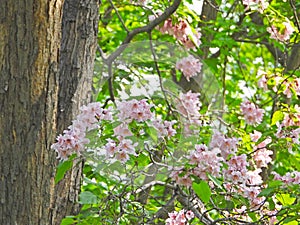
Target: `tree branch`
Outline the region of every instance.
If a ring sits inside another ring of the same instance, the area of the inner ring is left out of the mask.
[[[181,0],[174,0],[174,1],[173,5],[172,5],[163,12],[160,16],[156,18],[147,25],[146,26],[137,28],[129,32],[128,34],[120,46],[105,60],[107,64],[111,64],[126,48],[127,46],[136,35],[141,33],[148,32],[152,31],[154,28],[167,19],[176,11],[179,6],[181,2]]]
[[[117,16],[119,19],[123,27],[126,31],[128,34],[129,32],[129,31],[125,24],[123,19],[119,13],[119,12],[113,3],[112,0],[109,0],[110,3],[117,15]]]

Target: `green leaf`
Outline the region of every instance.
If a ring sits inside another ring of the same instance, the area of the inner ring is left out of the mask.
[[[158,141],[158,137],[157,130],[153,127],[149,126],[146,130],[146,132],[152,139],[154,143],[157,143]]]
[[[250,212],[248,213],[249,217],[253,220],[251,221],[255,221],[253,222],[257,221],[257,218],[255,213],[253,212]]]
[[[297,225],[300,223],[296,222],[298,221],[296,220],[300,218],[297,216],[290,218],[286,218],[283,222],[282,224],[289,225]]]
[[[268,198],[268,200],[267,200],[269,204],[269,208],[270,210],[274,210],[275,208],[275,204],[272,198],[270,198],[272,197]]]
[[[278,121],[282,120],[284,116],[282,112],[281,111],[277,111],[273,114],[272,119],[272,121],[271,126],[275,125]]]
[[[273,187],[268,187],[270,188],[266,188],[261,191],[258,195],[258,197],[267,196],[268,196],[274,192],[275,188]]]
[[[83,191],[85,192],[81,192],[79,196],[80,198],[79,203],[84,204],[97,204],[98,200],[97,196],[92,193],[93,192],[87,191]]]
[[[221,189],[223,189],[222,184],[222,182],[210,174],[208,173],[206,174],[211,181],[218,187]]]
[[[295,202],[296,198],[290,196],[290,194],[279,194],[276,196],[278,201],[284,206],[288,206],[293,204]]]
[[[61,223],[60,225],[72,225],[76,223],[76,221],[72,218],[64,218]]]
[[[59,164],[57,168],[55,179],[55,184],[56,184],[61,180],[63,179],[66,172],[72,168],[73,164],[73,158],[75,157],[70,157],[69,159],[60,163]]]
[[[209,185],[204,181],[200,181],[200,183],[197,183],[193,182],[192,186],[195,192],[198,196],[204,203],[208,203],[210,199],[211,193],[211,191]]]
[[[231,210],[235,208],[235,205],[233,201],[227,200],[226,201],[226,208],[229,210]]]
[[[284,183],[282,181],[278,180],[272,180],[274,181],[270,181],[270,184],[269,182],[268,187],[279,187]]]

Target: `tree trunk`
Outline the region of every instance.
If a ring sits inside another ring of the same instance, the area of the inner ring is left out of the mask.
[[[60,78],[59,80],[60,86],[58,106],[58,131],[60,133],[70,125],[72,120],[78,114],[80,106],[90,100],[92,91],[92,80],[94,65],[95,54],[97,45],[99,15],[99,4],[97,0],[65,0],[63,12],[63,27],[60,57]],[[83,162],[78,161],[74,162],[74,168],[66,174],[64,179],[56,185],[55,192],[55,198],[53,208],[53,213],[52,217],[59,221],[67,215],[77,214],[80,208],[78,204],[76,204],[80,190],[82,169]]]
[[[54,184],[55,169],[57,162],[55,154],[50,148],[58,132],[67,127],[81,102],[80,99],[87,97],[88,82],[91,77],[96,46],[98,11],[98,6],[95,0],[87,1],[80,0],[66,1],[64,8],[63,36],[61,40],[62,8],[63,1],[51,0],[14,0],[16,1],[2,0],[0,6],[0,146],[0,224],[8,225],[13,224],[28,225],[45,224],[60,224],[60,220],[68,213],[72,213],[73,205],[77,197],[78,188],[80,184],[79,179],[67,176],[64,182],[55,189]],[[67,17],[69,11],[73,13],[74,17]],[[80,171],[76,171],[76,177],[80,177]],[[59,57],[60,44],[62,49]]]
[[[51,192],[53,185],[55,154],[49,150],[55,134],[57,105],[58,81],[57,76],[58,58],[61,22],[61,2],[53,0],[21,0],[17,1],[3,0],[0,5],[0,37],[0,76],[0,177],[0,224],[48,224]]]

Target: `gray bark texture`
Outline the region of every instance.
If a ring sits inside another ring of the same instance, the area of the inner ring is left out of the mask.
[[[55,169],[58,162],[54,151],[50,150],[50,146],[55,140],[56,135],[68,126],[73,117],[78,111],[78,106],[89,97],[90,85],[88,83],[91,79],[97,41],[98,5],[96,0],[85,1],[77,0],[60,1],[56,0],[1,0],[0,7],[0,145],[0,224],[11,225],[35,225],[60,224],[61,219],[68,214],[76,213],[78,209],[75,204],[79,192],[81,171],[76,168],[61,181],[58,185],[54,186]]]

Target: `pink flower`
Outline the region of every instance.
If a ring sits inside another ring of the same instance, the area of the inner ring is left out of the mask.
[[[188,211],[187,211],[185,215],[188,220],[192,220],[190,219],[194,218],[194,213],[190,210]]]
[[[69,156],[70,156],[75,153],[79,154],[84,150],[84,146],[89,143],[89,139],[85,138],[85,133],[80,130],[76,129],[70,129],[64,131],[64,135],[60,135],[56,138],[57,142],[51,145],[51,149],[55,150],[58,154],[58,158],[63,160],[67,160]]]
[[[127,152],[125,150],[121,149],[119,149],[116,153],[115,155],[116,159],[123,163],[127,162],[129,160],[129,156]]]
[[[270,38],[280,41],[284,42],[290,39],[290,35],[294,32],[294,28],[291,25],[289,21],[285,21],[287,22],[283,22],[284,28],[283,32],[278,31],[277,26],[276,28],[273,24],[272,26],[267,28],[267,31],[271,34]]]
[[[293,87],[296,93],[296,95],[298,95],[299,97],[300,93],[300,78],[296,78],[294,79],[294,83]]]
[[[131,136],[133,135],[129,129],[128,126],[128,124],[124,123],[122,123],[114,129],[114,135],[116,136],[120,136],[124,137]]]
[[[300,184],[300,172],[298,171],[292,171],[294,172],[289,172],[282,176],[281,176],[275,172],[272,172],[273,176],[274,174],[274,179],[276,180],[280,180],[287,184]]]
[[[214,133],[211,140],[210,145],[211,148],[219,148],[221,151],[221,155],[225,160],[230,154],[234,154],[235,153],[237,149],[238,139],[233,137],[234,138],[228,138],[224,136],[224,135],[217,131],[214,131]]]
[[[113,157],[115,153],[116,153],[118,149],[117,150],[116,142],[110,139],[106,140],[108,141],[106,145],[105,144],[106,156],[109,157]]]
[[[296,129],[291,131],[291,133],[290,137],[292,138],[292,142],[295,144],[299,144],[298,145],[300,144],[299,138],[300,132],[300,128],[298,128]]]
[[[171,137],[175,135],[176,134],[176,130],[172,127],[176,122],[175,120],[171,121],[162,121],[161,119],[157,119],[153,121],[153,125],[156,129],[158,132],[158,137]]]
[[[283,82],[284,87],[285,87],[283,92],[284,96],[285,94],[287,98],[291,98],[292,96],[291,88],[293,88],[293,87],[292,83],[288,82]]]
[[[118,115],[120,120],[123,121],[126,119],[130,119],[131,120],[133,119],[139,122],[143,122],[153,117],[153,115],[150,109],[153,105],[148,104],[146,99],[140,100],[132,99],[134,100],[125,101],[118,103],[118,105],[117,107],[119,111],[119,113]]]
[[[242,103],[240,107],[245,118],[246,123],[250,124],[251,125],[259,124],[262,122],[263,116],[265,111],[262,109],[257,108],[254,104],[247,100]]]
[[[256,165],[258,168],[267,167],[270,162],[272,162],[272,158],[269,156],[274,154],[273,153],[273,152],[269,150],[268,150],[265,148],[257,150],[254,154],[254,160],[256,164]]]
[[[190,163],[191,164],[197,164],[201,162],[202,158],[202,152],[208,151],[208,149],[206,145],[202,144],[201,145],[197,145],[195,146],[195,150],[190,152],[190,157],[189,155]]]
[[[133,144],[132,140],[128,139],[125,139],[119,138],[120,142],[118,146],[118,148],[122,150],[131,155],[136,155],[135,148],[137,145],[137,143]]]
[[[258,141],[262,134],[261,132],[255,130],[254,129],[253,134],[250,134],[251,140],[251,141],[256,142]]]
[[[285,114],[284,119],[282,123],[282,125],[286,127],[291,126],[300,126],[300,107],[297,105],[295,105],[293,111],[293,113],[283,113]]]
[[[179,22],[178,23],[173,25],[172,20],[170,17],[169,19],[165,20],[162,26],[159,26],[158,29],[161,33],[172,35],[188,49],[193,49],[201,44],[200,37],[201,39],[201,35],[202,34],[197,31],[192,31],[192,30],[190,26],[186,20],[179,20]],[[155,16],[150,16],[149,19],[150,21],[154,20]],[[158,13],[158,15],[160,14],[162,13]]]
[[[243,4],[246,6],[247,6],[245,10],[249,9],[249,8],[253,10],[258,9],[259,12],[262,13],[263,13],[264,10],[268,7],[269,3],[264,0],[243,0]]]
[[[131,140],[127,139],[122,138],[124,137],[118,136],[119,143],[113,140],[109,139],[106,140],[108,141],[106,145],[105,144],[106,156],[109,157],[115,157],[115,158],[123,163],[124,163],[129,160],[129,156],[132,155],[136,155],[135,148],[137,145],[137,143],[133,144]]]
[[[194,218],[194,213],[191,211],[184,212],[186,211],[184,210],[180,210],[179,212],[173,211],[175,212],[168,213],[169,217],[169,218],[166,219],[166,225],[185,225],[187,221],[192,220],[190,219]]]
[[[190,123],[199,124],[201,123],[199,119],[201,115],[199,111],[200,111],[202,103],[199,101],[199,93],[193,93],[190,91],[186,93],[180,93],[179,97],[179,101],[177,101],[177,105],[176,106],[179,113],[188,119]]]
[[[89,139],[86,138],[86,132],[94,129],[98,128],[98,124],[99,120],[112,120],[112,115],[109,109],[105,109],[101,108],[100,102],[94,102],[80,108],[81,113],[77,117],[68,128],[68,130],[64,130],[64,135],[59,135],[57,138],[57,142],[51,145],[51,149],[55,150],[58,154],[58,158],[64,160],[68,159],[69,156],[75,153],[79,154],[85,149],[85,145],[89,143]]]
[[[261,192],[261,188],[256,186],[252,186],[248,187],[246,186],[244,190],[244,196],[250,199],[250,200],[253,206],[254,205],[258,205],[262,203],[264,199],[264,197],[257,197],[260,192]]]
[[[283,118],[282,125],[286,127],[291,126],[292,126],[296,125],[293,119],[289,114],[285,113],[284,120]]]
[[[263,71],[259,70],[257,74],[258,78],[259,76],[258,87],[264,89],[262,90],[266,91],[268,90],[267,81],[268,81],[266,75],[267,74]]]
[[[272,140],[270,137],[267,137],[267,138],[256,146],[255,150],[258,149],[264,148],[273,141]]]
[[[247,180],[246,184],[249,185],[259,185],[263,183],[262,177],[259,175],[262,171],[261,169],[257,169],[253,171],[247,171],[246,176],[247,176]]]
[[[165,20],[163,26],[159,28],[159,31],[164,34],[165,34],[173,35],[174,34],[172,21],[170,17],[169,19]]]
[[[247,168],[248,164],[246,155],[244,154],[243,154],[239,156],[235,156],[231,157],[229,161],[227,161],[228,169],[224,170],[224,174],[227,180],[234,182],[235,184],[240,183],[245,183],[247,179]]]
[[[180,70],[186,78],[189,82],[190,80],[190,78],[197,75],[197,73],[199,73],[201,72],[202,64],[199,60],[191,55],[190,55],[187,57],[183,58],[176,63],[176,69]]]
[[[177,38],[187,49],[191,49],[197,47],[201,44],[200,37],[201,39],[201,33],[197,32],[193,32],[190,26],[187,21],[183,20],[180,20],[178,24],[176,24],[173,28],[173,33],[176,39]]]
[[[191,151],[189,158],[191,164],[195,164],[196,166],[193,170],[193,174],[204,180],[208,180],[206,173],[208,173],[216,177],[219,177],[222,164],[224,160],[223,158],[219,156],[220,152],[220,149],[216,148],[210,150],[204,145],[196,145],[194,151]]]
[[[177,184],[182,185],[189,187],[192,185],[192,181],[190,177],[190,173],[188,172],[186,172],[182,169],[184,168],[178,167],[180,168],[176,167],[178,168],[173,168],[171,173],[170,176],[173,180],[175,180]]]
[[[112,120],[112,115],[110,111],[110,109],[105,109],[101,108],[101,106],[99,102],[92,102],[94,103],[89,103],[89,104],[80,108],[81,113],[77,116],[77,120],[81,121],[85,125],[87,130],[92,130],[98,128],[98,126],[97,122],[100,120]]]

